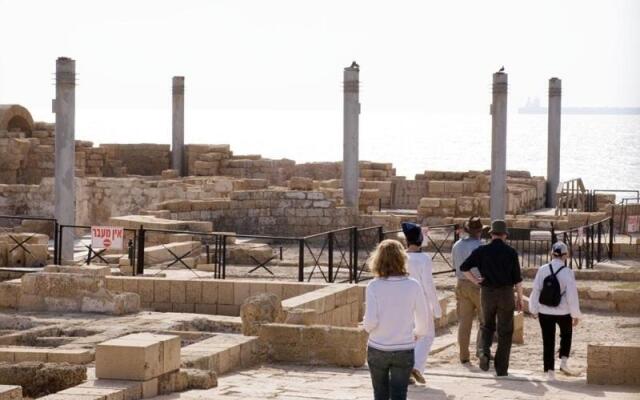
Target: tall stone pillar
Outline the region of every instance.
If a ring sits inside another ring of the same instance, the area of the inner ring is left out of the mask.
[[[342,173],[344,197],[345,206],[358,208],[359,200],[359,116],[360,112],[359,93],[359,67],[357,63],[353,61],[352,65],[344,69],[344,83],[343,92],[344,96],[343,113],[343,168]]]
[[[75,96],[75,60],[62,57],[56,60],[56,97],[54,102],[55,124],[55,217],[60,225],[75,225]],[[65,229],[62,237],[61,248],[61,261],[68,262],[73,260],[74,237],[72,229]]]
[[[181,176],[186,176],[187,169],[184,163],[184,77],[178,76],[173,77],[172,92],[172,141],[171,168],[177,170]]]
[[[560,181],[560,159],[561,137],[561,79],[553,77],[549,80],[548,119],[547,178],[547,191],[546,202],[547,207],[553,208],[557,206],[557,198],[556,191]]]
[[[506,167],[507,125],[507,99],[508,77],[506,73],[501,72],[493,73],[493,100],[491,108],[492,122],[492,152],[491,165],[490,214],[492,220],[499,219],[504,219],[506,210],[507,193],[506,180]]]

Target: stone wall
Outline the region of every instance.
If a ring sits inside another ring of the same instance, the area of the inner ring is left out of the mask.
[[[240,308],[246,298],[261,293],[273,293],[281,299],[288,299],[324,287],[323,285],[305,283],[243,280],[226,280],[196,279],[191,280],[183,279],[150,278],[130,277],[121,277],[109,276],[106,281],[108,290],[118,293],[127,292],[136,293],[140,296],[142,308],[162,312],[184,312],[206,314],[215,314],[231,316],[239,316]]]
[[[315,324],[356,327],[362,319],[363,314],[364,292],[364,288],[354,285],[333,285],[309,292],[305,294],[288,299],[282,302],[283,310],[290,311],[298,309],[307,310],[313,310],[315,315],[312,318]]]
[[[587,351],[587,383],[591,384],[608,385],[627,385],[640,386],[640,343],[604,343],[602,344],[588,344]]]
[[[463,218],[475,215],[486,217],[490,215],[490,177],[487,172],[479,172],[475,171],[463,172],[427,171],[416,176],[416,181],[427,182],[426,190],[427,195],[420,200],[417,207],[419,218],[426,224],[436,224],[443,223],[445,217]],[[509,171],[507,181],[507,199],[506,210],[507,214],[516,215],[544,207],[546,192],[546,181],[540,177],[531,178],[528,172],[518,171]]]
[[[140,297],[133,293],[125,293],[113,294],[106,289],[105,276],[93,274],[90,269],[79,273],[67,272],[42,272],[23,275],[19,284],[12,281],[0,283],[0,307],[17,309],[27,311],[82,312],[93,312],[113,314],[118,315],[137,312],[140,305]]]
[[[304,326],[289,324],[272,323],[261,325],[259,337],[266,345],[269,360],[277,362],[288,362],[308,364],[325,364],[343,367],[359,367],[365,364],[366,358],[366,347],[368,335],[362,328],[338,327],[323,325]]]
[[[119,160],[126,169],[128,174],[148,176],[160,176],[162,171],[170,168],[170,145],[160,144],[101,144],[99,148],[104,149],[108,159]]]

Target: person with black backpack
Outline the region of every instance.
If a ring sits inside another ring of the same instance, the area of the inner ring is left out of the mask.
[[[538,318],[542,333],[544,370],[547,374],[549,380],[555,380],[555,340],[556,324],[560,329],[560,346],[559,355],[561,359],[560,370],[567,375],[574,375],[568,367],[567,363],[571,348],[573,326],[577,325],[581,316],[578,293],[574,273],[565,265],[568,257],[568,247],[562,242],[556,242],[552,247],[552,259],[550,263],[539,268],[535,277],[529,303],[529,311],[533,316]]]

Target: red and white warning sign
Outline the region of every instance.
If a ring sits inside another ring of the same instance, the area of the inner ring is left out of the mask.
[[[123,249],[124,228],[120,227],[104,226],[91,226],[91,239],[93,249]]]

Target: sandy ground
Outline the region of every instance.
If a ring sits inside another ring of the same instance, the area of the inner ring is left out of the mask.
[[[578,326],[574,328],[571,355],[569,362],[570,367],[584,377],[587,363],[587,344],[601,342],[628,343],[640,343],[640,316],[626,316],[618,314],[608,314],[588,312],[584,314]],[[514,344],[511,353],[510,368],[543,373],[542,346],[542,340],[539,322],[531,316],[525,316],[525,343],[521,345]],[[427,368],[432,367],[436,368],[445,367],[452,364],[459,364],[458,350],[457,345],[448,348],[430,358]],[[475,353],[475,335],[477,324],[474,324],[474,328],[471,336],[472,340],[471,353]],[[450,327],[444,334],[457,335],[457,325]],[[559,348],[559,330],[556,341],[556,348]],[[472,355],[472,364],[477,366],[477,360]],[[492,349],[495,353],[495,343]],[[559,368],[558,362],[555,369]]]

